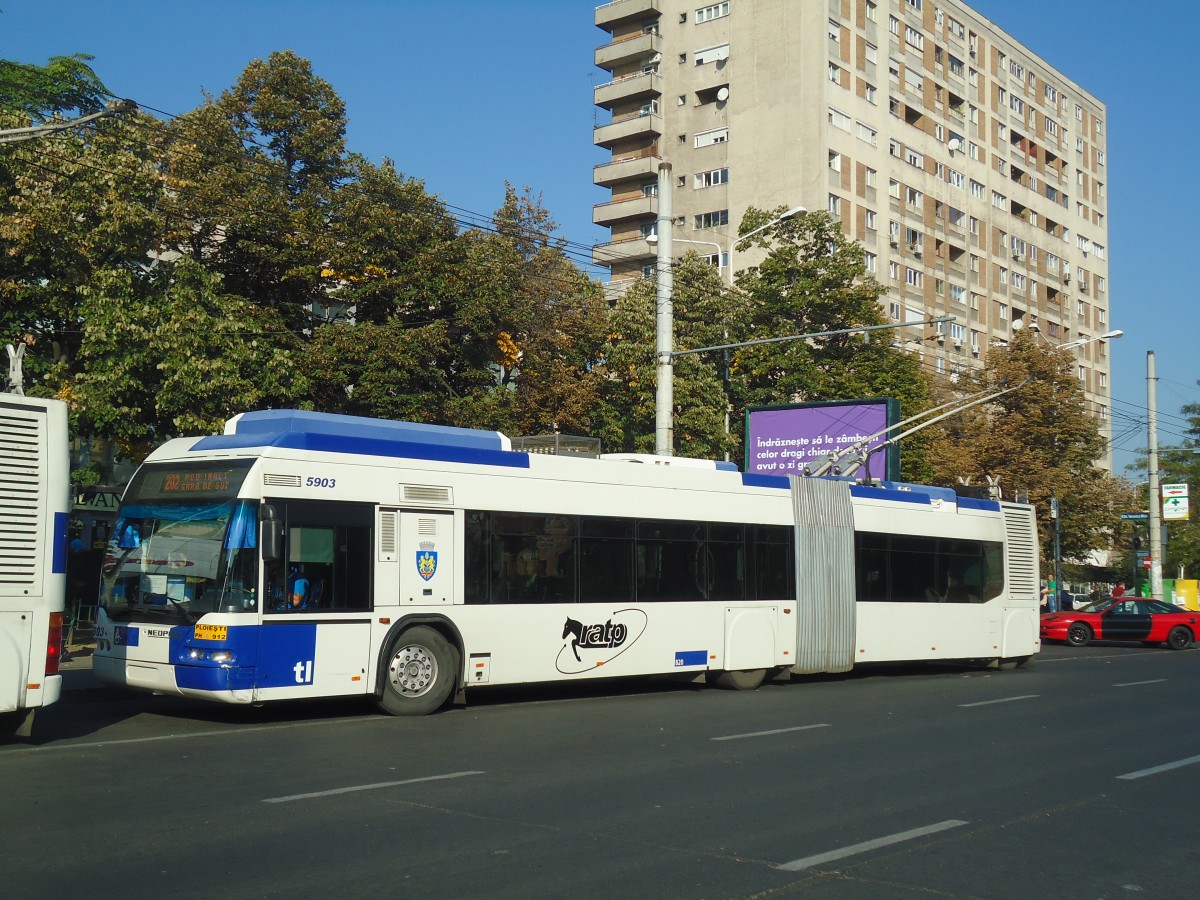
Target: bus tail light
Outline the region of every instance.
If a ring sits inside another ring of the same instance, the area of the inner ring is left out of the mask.
[[[63,629],[63,612],[52,612],[49,616],[49,625],[47,637],[45,674],[50,675],[59,673],[62,651]]]

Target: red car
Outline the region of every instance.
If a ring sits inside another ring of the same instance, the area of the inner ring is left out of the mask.
[[[1063,641],[1073,646],[1082,647],[1094,640],[1140,641],[1146,644],[1165,643],[1172,649],[1181,650],[1188,648],[1200,633],[1200,613],[1182,609],[1169,603],[1154,600],[1122,597],[1102,599],[1076,610],[1041,614],[1040,631],[1042,640]]]

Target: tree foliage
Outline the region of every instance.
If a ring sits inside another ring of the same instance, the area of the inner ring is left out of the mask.
[[[731,309],[731,330],[740,342],[844,330],[886,324],[878,300],[887,290],[865,271],[863,248],[845,237],[838,222],[826,213],[810,213],[780,222],[745,243],[770,248],[761,264],[738,275],[738,300]],[[930,385],[916,356],[898,350],[896,331],[888,330],[758,344],[735,351],[730,400],[738,416],[748,407],[796,402],[836,401],[885,397],[898,399],[903,417],[928,409]],[[903,443],[902,476],[913,481],[925,481],[930,473],[926,460],[927,436],[922,432]],[[780,217],[784,210],[761,211],[749,209],[739,232],[744,235]]]
[[[94,57],[84,54],[76,54],[69,56],[52,56],[44,67],[0,59],[0,109],[7,113],[23,115],[36,122],[42,122],[75,111],[84,114],[102,109],[111,94],[88,64]]]
[[[1180,446],[1190,452],[1172,452],[1168,450],[1159,454],[1159,484],[1187,484],[1190,488],[1190,498],[1193,503],[1200,503],[1195,495],[1200,493],[1200,402],[1183,405],[1181,412],[1187,418],[1186,435]],[[1189,519],[1167,521],[1168,538],[1165,547],[1163,571],[1165,577],[1173,577],[1182,566],[1185,578],[1200,578],[1200,526],[1194,513]]]
[[[998,479],[1004,498],[1011,499],[1017,491],[1024,491],[1036,508],[1045,565],[1052,561],[1054,525],[1051,515],[1051,498],[1059,499],[1061,552],[1063,558],[1084,561],[1092,550],[1107,548],[1120,523],[1122,483],[1098,465],[1106,453],[1105,442],[1086,403],[1070,351],[1045,347],[1031,330],[1017,332],[1007,346],[989,349],[984,370],[964,381],[964,390],[988,393],[1021,386],[986,404],[947,419],[930,453],[937,483],[954,486],[963,478],[982,485],[988,475]]]

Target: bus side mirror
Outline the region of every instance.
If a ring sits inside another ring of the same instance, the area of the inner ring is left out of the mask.
[[[263,560],[267,562],[274,562],[282,558],[282,549],[283,543],[282,524],[278,519],[274,507],[265,504],[260,510],[261,522],[261,551]]]

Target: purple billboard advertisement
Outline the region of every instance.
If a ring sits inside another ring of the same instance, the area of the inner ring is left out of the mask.
[[[830,457],[898,422],[898,402],[887,398],[843,402],[798,404],[749,408],[746,415],[746,472],[778,475],[801,474],[805,467],[815,468]],[[898,479],[899,458],[898,449],[894,446],[871,458],[871,477],[892,480]],[[877,447],[889,436],[881,435],[866,446]],[[857,476],[868,474],[860,469]]]

